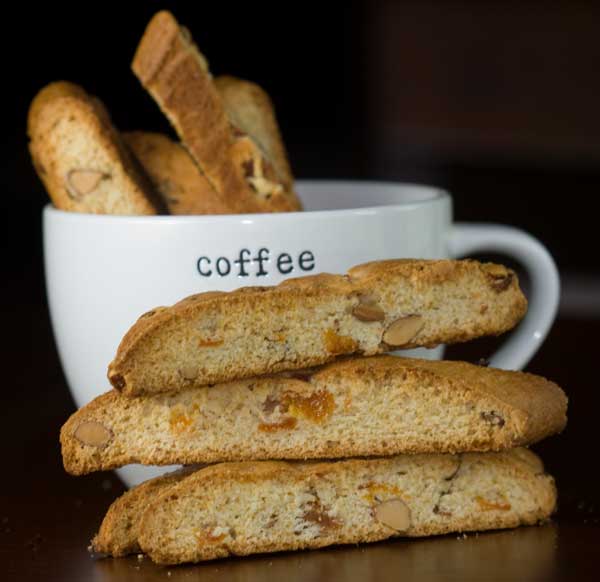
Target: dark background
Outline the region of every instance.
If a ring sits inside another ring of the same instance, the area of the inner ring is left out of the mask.
[[[570,397],[570,424],[565,433],[537,447],[558,480],[561,496],[561,520],[597,520],[598,471],[590,456],[596,457],[598,394],[596,364],[600,331],[600,270],[597,257],[598,199],[600,192],[600,43],[598,37],[600,2],[417,1],[236,3],[145,1],[132,2],[13,4],[4,17],[2,44],[4,71],[0,168],[2,232],[2,304],[5,319],[3,357],[5,392],[2,419],[4,456],[24,475],[46,475],[45,486],[73,494],[90,479],[79,481],[62,475],[57,440],[58,428],[73,409],[55,352],[44,295],[41,236],[41,209],[48,199],[30,164],[25,129],[28,104],[42,85],[59,78],[78,82],[105,102],[118,129],[172,130],[128,68],[144,26],[155,11],[166,6],[190,29],[215,74],[227,73],[257,81],[273,98],[296,177],[352,178],[406,180],[441,185],[453,192],[457,220],[504,222],[528,230],[548,245],[560,268],[564,291],[557,325],[529,369],[560,382]],[[453,357],[476,359],[491,352],[491,342],[477,342],[450,352]],[[6,479],[1,488],[7,493],[33,495],[40,483]]]
[[[45,83],[61,78],[78,82],[106,103],[118,128],[171,131],[165,119],[130,71],[129,62],[150,15],[166,6],[191,29],[214,74],[229,73],[259,82],[273,97],[296,177],[395,179],[432,183],[449,188],[455,197],[457,219],[504,222],[530,230],[550,247],[563,272],[590,274],[599,273],[592,236],[598,220],[593,209],[600,184],[599,45],[597,33],[600,5],[590,2],[491,2],[421,1],[244,3],[173,2],[148,0],[135,2],[104,2],[93,9],[85,3],[43,3],[11,8],[2,40],[8,71],[1,142],[2,210],[24,234],[7,258],[12,269],[30,268],[21,255],[40,258],[39,213],[47,198],[31,167],[26,149],[25,121],[29,101]]]

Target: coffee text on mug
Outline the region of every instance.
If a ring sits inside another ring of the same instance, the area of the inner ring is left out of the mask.
[[[229,276],[248,277],[252,276],[257,277],[268,276],[272,269],[283,275],[288,275],[296,271],[301,274],[315,270],[315,256],[311,251],[307,250],[295,254],[284,252],[272,257],[269,249],[263,247],[254,252],[247,248],[242,248],[236,256],[230,258],[223,256],[216,257],[202,256],[197,259],[197,269],[200,275],[204,277],[218,276],[223,277]]]

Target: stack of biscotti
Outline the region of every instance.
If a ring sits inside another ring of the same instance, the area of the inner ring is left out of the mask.
[[[102,102],[77,85],[63,81],[52,83],[41,90],[31,104],[28,119],[29,146],[34,166],[56,207],[68,211],[108,214],[212,214],[292,211],[301,210],[301,204],[294,191],[293,178],[270,98],[257,84],[228,76],[212,78],[206,59],[194,44],[188,31],[179,25],[171,13],[162,11],[152,18],[136,52],[132,65],[133,71],[161,108],[181,139],[181,144],[162,134],[143,132],[119,134]]]
[[[126,493],[111,506],[92,544],[94,551],[115,556],[144,551],[156,562],[170,564],[247,554],[380,540],[396,536],[419,536],[533,524],[549,517],[557,504],[554,483],[535,454],[523,448],[565,428],[567,398],[558,386],[538,376],[457,362],[419,360],[383,354],[392,350],[464,341],[504,332],[516,325],[527,309],[514,272],[501,266],[470,261],[391,260],[357,266],[344,275],[319,275],[289,280],[275,287],[251,287],[228,293],[203,293],[143,314],[124,337],[107,373],[114,388],[75,413],[61,429],[61,442],[65,469],[76,475],[138,463],[154,465],[186,464],[185,470],[148,481]]]

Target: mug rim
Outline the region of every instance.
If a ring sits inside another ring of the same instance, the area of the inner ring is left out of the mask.
[[[377,214],[382,211],[404,211],[437,204],[445,200],[451,200],[451,195],[447,190],[433,185],[413,182],[374,180],[303,179],[299,179],[294,182],[300,187],[314,187],[331,185],[355,187],[362,184],[366,187],[387,188],[391,187],[408,188],[420,191],[426,196],[422,199],[392,202],[347,208],[257,213],[235,214],[173,215],[126,215],[83,213],[58,209],[49,201],[44,205],[43,214],[74,221],[82,221],[116,223],[181,223],[214,221],[225,222],[251,221],[288,220],[318,218],[325,217],[330,218],[334,215],[349,216]]]

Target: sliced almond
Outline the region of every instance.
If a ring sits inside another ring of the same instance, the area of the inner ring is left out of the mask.
[[[357,319],[364,322],[383,321],[385,318],[385,313],[374,300],[366,300],[361,298],[360,302],[352,310],[352,315]]]
[[[85,445],[96,447],[102,447],[106,446],[113,436],[112,431],[97,421],[86,421],[78,425],[73,434],[75,438]]]
[[[272,181],[262,176],[257,176],[255,177],[248,177],[247,179],[250,184],[255,191],[261,196],[265,196],[273,194],[280,194],[284,191],[282,185]]]
[[[375,507],[374,512],[375,518],[381,523],[399,532],[405,532],[411,527],[411,515],[410,510],[404,501],[398,498],[394,498],[383,502]]]
[[[109,177],[108,175],[98,170],[76,169],[69,172],[66,179],[67,189],[72,198],[77,200],[95,190],[100,182],[100,181]]]
[[[415,338],[418,333],[423,329],[425,323],[423,317],[419,315],[413,314],[395,320],[385,331],[382,338],[385,343],[391,346],[398,347],[405,345]]]
[[[483,265],[484,269],[487,273],[493,277],[506,277],[509,273],[508,269],[504,266],[492,263],[488,263]]]
[[[500,293],[508,289],[512,284],[514,277],[512,272],[502,265],[492,264],[486,264],[484,267],[490,281],[490,285],[495,292]]]
[[[194,365],[189,364],[182,367],[181,372],[182,376],[187,380],[194,380],[198,375],[198,367]]]
[[[503,277],[493,277],[491,284],[492,289],[498,293],[505,291],[510,287],[513,281],[513,275],[510,273]]]

